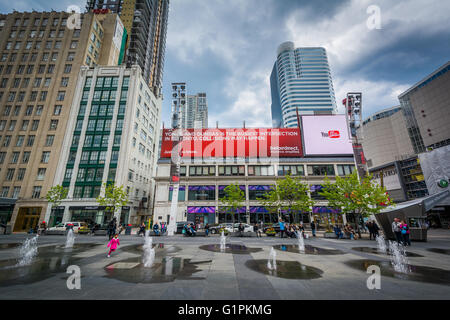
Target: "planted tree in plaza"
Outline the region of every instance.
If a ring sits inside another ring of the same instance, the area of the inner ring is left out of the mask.
[[[52,208],[58,207],[61,204],[62,200],[66,199],[68,194],[68,189],[60,185],[56,185],[51,188],[50,189],[47,193],[46,197],[47,201],[51,204]]]
[[[327,199],[330,207],[339,208],[341,214],[354,214],[358,220],[360,216],[364,217],[368,217],[372,214],[377,214],[385,207],[392,204],[392,202],[384,187],[382,187],[372,180],[372,176],[365,176],[360,183],[356,170],[351,174],[344,177],[337,176],[335,182],[331,182],[327,177],[323,185],[323,189],[319,193]],[[359,231],[359,224],[356,225]]]
[[[300,215],[304,212],[310,211],[314,203],[309,196],[308,193],[309,186],[296,177],[293,178],[289,175],[284,178],[277,181],[276,185],[274,185],[271,191],[265,193],[262,198],[257,198],[267,210],[272,213],[284,212],[296,214]]]
[[[232,214],[233,229],[235,220],[234,218],[235,214],[237,214],[239,209],[245,206],[245,194],[240,188],[239,184],[231,184],[224,189],[225,195],[221,200],[220,198],[221,205],[225,210],[226,214]]]
[[[105,196],[101,196],[101,195],[97,197],[97,201],[100,206],[105,206],[107,211],[114,211],[114,218],[115,216],[118,224],[120,220],[119,214],[122,207],[127,205],[129,200],[128,195],[126,191],[123,186],[117,186],[114,184],[108,184],[104,183],[105,191]]]

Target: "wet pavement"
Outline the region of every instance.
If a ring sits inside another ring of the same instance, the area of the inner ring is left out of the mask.
[[[387,253],[385,253],[381,251],[377,248],[369,247],[355,247],[351,249],[353,250],[366,253],[376,254],[385,255],[389,255],[389,251],[387,248]],[[409,257],[423,257],[423,255],[407,251],[406,252],[406,256]]]
[[[260,248],[249,248],[244,245],[234,244],[227,244],[225,245],[225,249],[221,249],[221,246],[217,244],[210,244],[208,245],[204,245],[199,247],[200,249],[213,252],[227,253],[236,254],[249,254],[249,253],[262,251],[262,249]]]
[[[302,254],[319,255],[341,255],[346,253],[340,250],[328,249],[316,247],[309,245],[305,245],[305,250],[301,251],[298,245],[277,245],[273,247],[275,248],[274,249],[282,251],[283,251]]]
[[[0,236],[0,299],[208,299],[231,300],[254,299],[444,299],[450,299],[450,258],[446,247],[450,247],[450,232],[424,243],[413,243],[408,260],[411,265],[411,273],[403,275],[393,270],[388,255],[379,254],[372,240],[339,240],[318,238],[305,240],[305,252],[299,251],[297,239],[263,238],[228,238],[225,251],[220,251],[220,238],[154,237],[155,261],[151,267],[144,267],[142,262],[143,248],[143,238],[134,236],[120,236],[120,247],[107,259],[107,237],[76,236],[74,248],[65,249],[65,236],[40,236],[38,242],[38,254],[30,265],[20,267],[16,265],[20,257],[19,245],[28,237],[22,235]],[[380,266],[382,278],[381,290],[368,290],[367,285],[367,268],[374,264]],[[68,290],[66,283],[69,276],[66,272],[69,265],[79,266],[81,271],[81,290]],[[267,265],[271,247],[276,251],[276,270],[270,270]]]
[[[437,268],[423,266],[411,265],[408,266],[409,272],[407,273],[396,272],[392,266],[390,261],[362,260],[352,260],[345,263],[345,264],[353,268],[366,272],[367,268],[372,265],[376,265],[380,267],[381,275],[383,276],[394,277],[398,279],[416,281],[439,284],[444,285],[450,286],[450,271]]]

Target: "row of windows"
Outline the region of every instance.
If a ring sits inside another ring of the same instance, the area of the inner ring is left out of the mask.
[[[19,163],[20,155],[21,152],[12,152],[10,158],[10,164],[15,164]],[[51,151],[43,151],[41,155],[41,163],[45,164],[49,162],[50,156]],[[24,151],[22,155],[22,159],[21,163],[25,164],[28,163],[31,155],[31,151]],[[3,164],[6,158],[6,152],[0,152],[0,164]]]
[[[17,187],[13,187],[13,189],[12,193],[11,198],[16,199],[18,198],[21,190],[21,187],[19,186]],[[0,196],[4,198],[8,198],[8,196],[10,191],[10,187],[8,186],[4,186],[6,187],[2,187],[1,193]]]
[[[51,83],[51,78],[34,78],[33,83],[33,87],[36,88],[40,88],[43,83],[43,87],[49,87]],[[30,78],[15,78],[12,84],[12,88],[19,88],[21,83],[22,83],[21,89],[22,88],[27,88],[30,82]],[[69,77],[63,77],[61,80],[60,86],[63,87],[67,87],[69,83]],[[0,83],[0,88],[6,88],[8,84],[9,78],[3,78]]]
[[[334,176],[335,172],[334,165],[307,165],[307,171],[309,176]],[[305,176],[304,165],[278,165],[278,176],[287,176],[285,175],[301,176]],[[274,167],[270,165],[263,166],[259,165],[258,166],[248,165],[247,168],[249,176],[274,176]],[[189,166],[189,176],[216,176],[216,166]],[[245,166],[218,166],[219,176],[245,176]],[[355,170],[354,165],[337,165],[338,175],[342,176],[350,174]],[[180,176],[187,176],[187,167],[183,166],[180,169]]]
[[[15,168],[8,168],[6,172],[5,181],[13,181],[16,170]],[[41,181],[45,180],[46,168],[38,168],[36,179],[36,180]],[[16,180],[19,181],[23,181],[26,169],[24,168],[19,168],[17,171],[17,175]]]
[[[9,125],[10,126],[6,126],[6,120],[1,120],[0,123],[0,131],[3,131],[6,127],[8,131],[12,131],[16,130],[17,120],[10,120]],[[57,130],[59,120],[54,119],[50,121],[49,130],[52,131]],[[30,123],[30,120],[22,120],[22,123],[20,127],[20,131],[27,131]],[[38,129],[40,120],[32,120],[31,131],[37,131]],[[6,138],[11,139],[11,135],[6,135],[4,141],[7,142]],[[8,139],[8,144],[3,146],[5,146],[5,147],[9,146],[10,139],[9,141]]]
[[[33,74],[35,65],[18,65],[16,70],[15,73],[16,75],[27,74]],[[55,70],[55,64],[50,64],[48,65],[42,64],[38,66],[36,73],[38,74],[42,74],[46,73],[49,74],[53,74]],[[68,64],[64,65],[63,73],[68,74],[72,72],[72,64]],[[8,75],[12,73],[13,65],[8,65],[5,69],[4,75]],[[3,68],[3,65],[0,70],[1,72]]]
[[[216,186],[189,186],[188,189],[188,201],[216,201]],[[239,186],[246,197],[248,193],[248,199],[251,200],[257,200],[260,198],[264,198],[264,195],[268,193],[273,187],[266,185],[262,186],[248,186],[248,192],[246,192],[246,186]],[[326,200],[326,198],[319,194],[323,187],[320,185],[310,185],[310,193],[311,199],[316,200]],[[186,201],[186,186],[180,186],[179,188],[178,201]],[[218,198],[219,200],[224,198],[226,194],[225,189],[226,186],[218,186]],[[169,195],[168,200],[172,202],[173,190],[169,189]]]

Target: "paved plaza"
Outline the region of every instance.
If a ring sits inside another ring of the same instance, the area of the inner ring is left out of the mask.
[[[291,299],[299,300],[310,299],[448,299],[450,295],[450,230],[431,230],[427,243],[414,242],[408,250],[411,272],[406,275],[393,272],[388,255],[372,252],[370,248],[376,248],[376,242],[367,240],[338,240],[319,237],[305,240],[306,247],[304,253],[299,253],[297,239],[263,238],[228,238],[226,251],[220,252],[220,236],[188,238],[177,235],[173,237],[153,237],[155,259],[151,268],[145,268],[142,263],[144,238],[133,235],[120,237],[121,246],[107,259],[106,237],[77,235],[73,250],[64,249],[66,238],[62,236],[41,236],[38,240],[38,253],[31,266],[16,267],[20,246],[29,235],[0,235],[0,299],[186,299],[190,300]],[[381,289],[368,290],[366,267],[374,264],[381,266]],[[77,265],[81,271],[81,289],[68,290],[67,284],[70,274],[66,273],[68,265]],[[274,271],[266,268],[272,246],[276,254],[277,267]]]

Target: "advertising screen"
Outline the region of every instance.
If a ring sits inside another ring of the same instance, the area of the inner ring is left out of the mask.
[[[183,130],[183,137],[181,155],[184,158],[246,158],[250,157],[255,158],[280,157],[302,157],[302,148],[300,130],[296,128],[294,129],[189,129]],[[161,158],[171,158],[172,153],[173,129],[164,129],[162,137]]]
[[[331,155],[353,155],[353,150],[351,140],[349,139],[347,125],[345,115],[332,115],[328,116],[302,116],[302,129],[305,155],[308,156]]]

